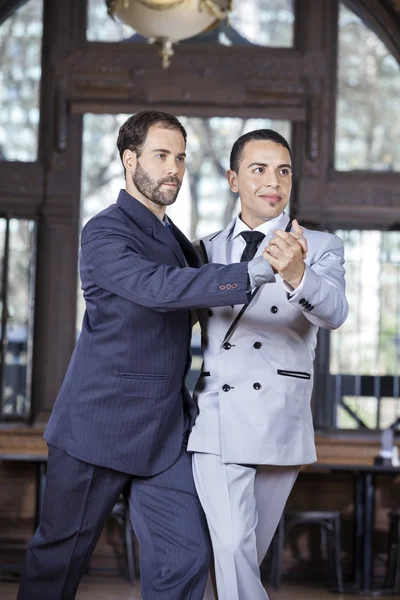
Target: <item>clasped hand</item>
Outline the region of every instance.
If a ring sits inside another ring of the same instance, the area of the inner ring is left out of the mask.
[[[292,231],[290,232],[279,230],[274,231],[274,236],[265,248],[263,252],[263,257],[269,262],[275,273],[279,274],[281,278],[295,289],[299,286],[303,276],[305,268],[304,261],[308,250],[307,241],[303,235],[303,230],[300,226],[297,220],[293,220]]]

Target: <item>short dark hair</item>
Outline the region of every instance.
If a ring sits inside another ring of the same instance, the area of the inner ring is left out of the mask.
[[[169,129],[174,129],[180,131],[186,144],[187,134],[185,129],[178,119],[172,114],[164,112],[152,110],[146,110],[135,114],[127,119],[120,128],[117,141],[117,147],[122,161],[123,154],[126,149],[133,151],[139,157],[150,127],[156,125]]]
[[[259,129],[247,133],[238,138],[238,140],[233,145],[230,156],[230,169],[236,172],[238,172],[242,157],[246,144],[252,141],[257,141],[261,140],[274,142],[286,148],[289,153],[291,159],[292,157],[291,149],[285,138],[276,131],[269,129]]]

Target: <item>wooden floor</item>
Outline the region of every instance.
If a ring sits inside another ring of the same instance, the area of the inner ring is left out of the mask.
[[[77,595],[76,600],[138,600],[142,599],[139,583],[132,587],[121,578],[89,576],[82,581]],[[354,599],[362,600],[366,600],[366,596],[357,596],[332,594],[328,589],[320,586],[315,586],[291,583],[289,584],[283,584],[279,592],[268,590],[270,600],[350,600]],[[16,584],[0,582],[0,600],[15,600],[16,596],[17,588]]]

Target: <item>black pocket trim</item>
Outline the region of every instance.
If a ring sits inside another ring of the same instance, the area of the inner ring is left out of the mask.
[[[278,375],[296,378],[309,380],[311,378],[311,374],[306,372],[295,371],[283,370],[278,369],[277,372]]]
[[[208,371],[206,372],[202,372],[200,373],[200,377],[210,377],[211,375],[212,374]]]
[[[170,375],[160,374],[133,373],[121,372],[118,376],[122,378],[135,380],[148,381],[155,381],[159,380],[162,381],[170,379]]]

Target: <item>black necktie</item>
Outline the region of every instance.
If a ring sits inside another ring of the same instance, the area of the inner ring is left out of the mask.
[[[260,244],[265,237],[263,233],[255,231],[246,231],[241,233],[242,238],[246,241],[246,245],[241,257],[240,262],[246,261],[250,261],[255,255]]]

